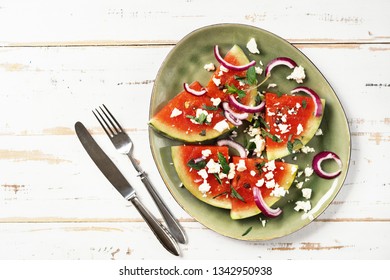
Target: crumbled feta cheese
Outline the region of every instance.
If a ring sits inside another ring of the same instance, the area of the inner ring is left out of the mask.
[[[178,116],[182,114],[182,111],[176,108],[174,108],[171,113],[170,118],[173,118]]]
[[[303,132],[303,128],[302,124],[298,124],[297,129],[297,133],[295,134],[299,135]]]
[[[293,71],[293,72],[286,78],[291,80],[292,79],[296,81],[298,83],[302,83],[306,76],[305,75],[304,68],[301,66],[296,66]]]
[[[208,183],[207,180],[204,180],[202,184],[198,186],[199,191],[205,195],[209,190],[210,192],[211,187]]]
[[[303,188],[302,190],[302,194],[304,198],[309,199],[311,198],[312,190],[313,189],[307,188]]]
[[[215,124],[216,125],[212,128],[214,129],[218,131],[218,132],[222,132],[229,129],[229,125],[225,119],[223,120],[222,120]]]
[[[291,168],[291,174],[294,174],[298,169],[299,168],[295,165],[294,164]]]
[[[270,83],[267,87],[267,89],[277,87],[277,84],[273,83]]]
[[[247,43],[247,45],[246,46],[249,51],[254,54],[260,54],[260,51],[258,49],[257,44],[254,38],[251,38]]]
[[[261,156],[261,154],[265,148],[265,141],[263,137],[262,138],[259,134],[254,137],[255,138],[250,139],[250,142],[256,143],[255,144],[254,154],[255,152],[257,156]]]
[[[208,173],[218,173],[220,172],[220,168],[221,168],[220,164],[216,162],[212,159],[210,159],[206,165],[206,166],[208,169]]]
[[[199,176],[200,175],[203,179],[207,179],[208,178],[208,174],[206,170],[207,169],[202,168],[204,169],[202,169],[197,172]]]
[[[271,188],[275,188],[276,184],[274,179],[271,180],[266,182],[266,186],[268,189]]]
[[[304,182],[300,182],[296,184],[296,187],[299,189],[301,189],[303,185]]]
[[[225,72],[225,73],[229,72],[229,69],[225,67],[222,65],[220,65],[220,68],[219,68],[221,72]]]
[[[285,134],[285,133],[289,132],[289,125],[287,124],[278,124],[278,127],[281,133],[281,134]]]
[[[251,169],[250,174],[253,178],[256,174],[256,171],[252,170]]]
[[[256,66],[255,69],[256,74],[261,75],[263,73],[263,69],[260,67]]]
[[[284,188],[279,186],[275,186],[275,188],[271,191],[270,195],[276,197],[284,197],[287,192]]]
[[[264,178],[260,179],[256,182],[255,186],[256,185],[258,187],[260,187],[264,185]]]
[[[211,102],[212,102],[213,106],[217,106],[221,103],[221,99],[219,98],[212,98],[214,97],[210,98]]]
[[[281,121],[284,123],[288,122],[287,121],[287,115],[285,114],[281,117]]]
[[[298,110],[301,106],[301,104],[297,102],[295,106]]]
[[[311,209],[311,205],[310,201],[296,201],[296,207],[295,205],[294,210],[298,212],[298,211],[302,210],[306,213]]]
[[[211,150],[210,149],[206,149],[201,151],[203,159],[204,158],[206,158],[212,154]]]
[[[230,170],[229,171],[228,175],[228,179],[233,179],[235,176],[235,164],[233,163],[229,163]]]
[[[310,177],[313,173],[313,169],[310,167],[306,167],[304,170],[305,175],[306,177]]]
[[[274,177],[274,175],[272,171],[271,171],[267,173],[266,172],[265,176],[267,180],[273,179]]]
[[[221,79],[220,79],[213,77],[212,80],[217,87],[220,86],[221,82]]]
[[[245,164],[245,160],[241,159],[240,159],[236,167],[236,170],[240,172],[241,172],[247,169],[246,165]]]
[[[275,161],[273,160],[268,162],[265,164],[265,167],[270,171],[274,171],[276,168]]]
[[[315,149],[311,147],[305,146],[304,145],[301,149],[302,152],[306,154],[308,153],[315,152]]]
[[[267,115],[270,116],[274,116],[275,114],[275,112],[271,112],[269,108],[267,108]]]
[[[317,136],[323,135],[323,132],[321,128],[319,128],[315,134]]]
[[[265,227],[266,225],[267,220],[261,220],[262,226]]]
[[[216,69],[214,64],[213,63],[209,63],[204,65],[204,69],[210,72],[215,70]]]

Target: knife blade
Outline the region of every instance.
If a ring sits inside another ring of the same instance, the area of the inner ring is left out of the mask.
[[[152,214],[141,202],[138,198],[134,189],[116,166],[95,141],[92,136],[81,122],[75,122],[75,130],[77,135],[85,150],[100,170],[110,182],[126,200],[131,201],[135,207],[139,212],[162,245],[172,254],[178,256],[180,255],[179,247],[176,241],[171,234]]]

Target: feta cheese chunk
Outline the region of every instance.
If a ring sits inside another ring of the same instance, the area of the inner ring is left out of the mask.
[[[178,116],[182,114],[182,111],[176,108],[174,108],[171,113],[170,118],[173,118]]]
[[[241,159],[240,159],[236,167],[236,170],[240,172],[241,172],[247,169],[246,165],[245,164],[245,160]]]
[[[302,124],[298,124],[297,129],[297,133],[295,134],[299,135],[303,132],[303,128]]]
[[[212,159],[210,159],[206,165],[206,166],[208,169],[208,173],[220,173],[220,168],[221,168],[220,164],[216,162]]]
[[[212,80],[217,87],[221,85],[221,79],[220,79],[213,77]]]
[[[304,188],[300,191],[302,191],[302,196],[307,199],[310,199],[311,198],[312,190],[313,189],[308,188]]]
[[[201,151],[203,159],[204,158],[206,158],[212,154],[211,150],[210,149],[206,149]]]
[[[214,64],[213,63],[209,63],[204,65],[204,69],[210,72],[215,70],[216,69]]]
[[[207,169],[202,169],[197,172],[199,176],[200,175],[202,178],[203,179],[207,179],[208,178],[208,174],[206,170]]]
[[[294,208],[295,211],[300,212],[298,211],[303,210],[306,214],[310,209],[311,211],[311,205],[310,201],[296,201],[296,206]]]
[[[210,98],[211,102],[212,102],[213,106],[217,106],[221,103],[221,99],[219,98],[212,98],[214,97]]]
[[[225,119],[223,120],[222,120],[215,124],[216,125],[212,128],[214,129],[218,131],[218,132],[222,132],[229,129],[229,125]]]
[[[271,192],[270,195],[276,197],[284,197],[287,192],[284,188],[277,185]]]
[[[208,183],[207,180],[204,180],[202,184],[198,186],[199,191],[205,195],[209,190],[210,192],[211,187]]]
[[[306,177],[310,177],[313,173],[314,170],[310,167],[306,167],[304,171]]]
[[[260,54],[260,52],[257,46],[257,44],[254,38],[252,38],[247,42],[246,46],[249,51],[254,54]]]
[[[301,66],[296,66],[293,71],[293,72],[286,78],[290,80],[294,80],[298,83],[302,83],[306,76],[305,75],[304,68]]]

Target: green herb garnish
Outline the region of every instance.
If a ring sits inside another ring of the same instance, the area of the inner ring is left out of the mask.
[[[253,66],[249,68],[246,73],[246,79],[249,85],[255,85],[257,84],[257,80],[256,75],[255,66],[254,68]]]
[[[253,227],[252,226],[248,228],[242,235],[243,236],[247,235],[252,229]]]
[[[206,110],[213,111],[214,111],[218,110],[218,107],[216,106],[210,106],[203,104],[202,108]]]
[[[200,170],[206,167],[206,162],[205,160],[201,160],[196,162],[194,161],[196,160],[192,159],[186,164],[191,168],[192,168],[196,170]]]
[[[278,137],[279,136],[273,135],[264,129],[261,129],[261,133],[263,137],[270,137],[268,138],[272,139],[272,141],[279,143],[281,143],[283,140]]]
[[[227,93],[233,94],[237,94],[239,99],[241,99],[245,97],[246,96],[246,92],[243,90],[239,89],[234,85],[230,85],[226,84]]]
[[[226,159],[222,153],[220,152],[218,152],[218,159],[220,164],[222,168],[222,172],[226,174],[228,174],[230,170],[229,164],[228,163]]]
[[[297,149],[297,146],[300,146],[304,144],[298,139],[294,139],[294,141],[291,141],[292,135],[293,134],[289,135],[288,141],[287,144],[287,148],[290,153],[294,153],[292,152]]]
[[[231,196],[234,198],[236,198],[245,203],[246,203],[246,202],[242,196],[231,186],[230,185],[231,191]]]

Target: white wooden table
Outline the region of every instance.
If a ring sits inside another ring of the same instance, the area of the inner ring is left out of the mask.
[[[91,162],[74,133],[73,124],[79,119],[93,132],[94,136],[137,189],[141,198],[159,218],[158,212],[127,159],[118,155],[90,111],[102,103],[109,106],[134,140],[136,155],[176,217],[180,220],[188,236],[189,243],[181,247],[184,259],[390,259],[390,173],[388,169],[390,145],[390,116],[388,108],[390,101],[390,2],[385,0],[274,1],[180,0],[164,1],[86,0],[50,1],[10,1],[0,0],[0,258],[2,259],[177,259],[163,249],[133,207],[120,196]],[[165,187],[152,158],[148,141],[148,107],[154,80],[160,65],[175,43],[192,30],[208,25],[223,22],[250,24],[268,30],[291,42],[310,58],[324,74],[338,95],[346,111],[352,136],[352,154],[347,181],[334,201],[320,217],[300,231],[278,239],[262,242],[244,242],[224,237],[202,226],[182,210]]]

